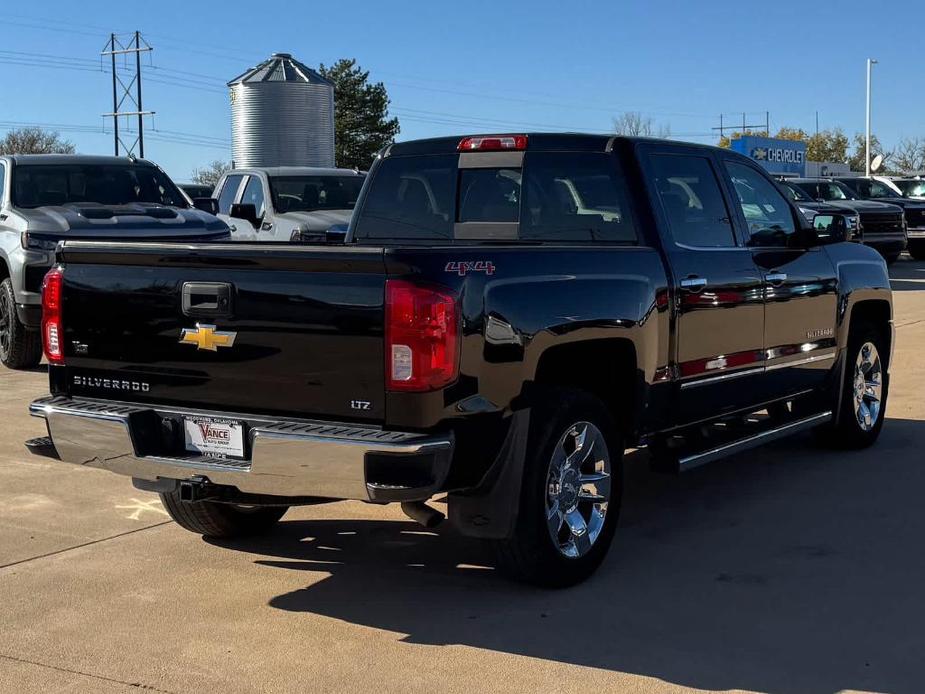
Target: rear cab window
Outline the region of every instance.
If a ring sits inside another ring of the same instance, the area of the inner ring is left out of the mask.
[[[624,177],[616,157],[606,152],[533,151],[522,152],[427,154],[384,157],[373,172],[368,192],[355,223],[355,238],[415,242],[438,242],[494,240],[564,243],[603,243],[636,244],[637,232]]]

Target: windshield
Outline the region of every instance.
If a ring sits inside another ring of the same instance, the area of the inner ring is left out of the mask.
[[[815,186],[818,192],[818,198],[829,201],[856,199],[855,196],[849,188],[839,182],[833,181],[821,181],[815,184],[810,184]]]
[[[900,189],[905,196],[912,197],[925,197],[925,180],[899,180],[894,182]]]
[[[865,199],[872,198],[876,199],[883,198],[900,198],[901,196],[887,184],[876,180],[863,178],[843,180],[844,184],[851,189],[860,197]]]
[[[354,208],[365,177],[360,175],[305,175],[303,176],[270,176],[269,181],[274,208],[279,214],[294,211],[337,210],[350,210]]]
[[[13,181],[13,202],[17,207],[26,208],[63,205],[73,203],[94,203],[107,206],[135,203],[155,204],[185,208],[189,206],[182,194],[163,172],[152,166],[126,164],[105,164],[19,165],[14,168]]]
[[[792,200],[798,202],[811,202],[814,200],[803,191],[796,186],[786,183],[781,183],[781,186],[788,197]]]

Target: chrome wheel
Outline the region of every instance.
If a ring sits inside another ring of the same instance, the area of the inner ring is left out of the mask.
[[[872,430],[880,417],[883,386],[883,377],[881,361],[876,346],[871,342],[865,342],[860,349],[856,362],[853,382],[854,408],[857,422],[862,431],[867,432]]]
[[[594,424],[582,421],[571,426],[561,437],[554,450],[547,473],[546,517],[549,534],[561,554],[571,558],[581,557],[590,550],[601,533],[611,495],[611,462],[604,436]]]

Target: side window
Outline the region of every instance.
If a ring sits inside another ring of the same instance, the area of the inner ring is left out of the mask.
[[[730,215],[710,160],[705,157],[677,154],[653,154],[650,159],[655,178],[654,182],[673,237],[676,243],[689,246],[706,248],[733,247],[737,245]]]
[[[787,237],[795,232],[796,228],[791,208],[777,188],[760,173],[749,166],[727,160],[725,165],[746,221],[750,238],[749,244],[759,246],[786,246]]]
[[[241,181],[243,177],[242,175],[230,175],[226,177],[219,198],[219,212],[226,215],[230,214],[231,206],[234,202],[235,197]]]
[[[891,197],[895,196],[895,193],[885,185],[877,181],[869,181],[869,191],[870,197],[878,198]]]
[[[521,212],[519,237],[523,239],[587,242],[595,241],[633,243],[638,241],[624,178],[613,155],[597,153],[551,152],[528,152],[525,158],[524,175],[524,199]]]
[[[878,195],[871,181],[867,180],[860,180],[852,182],[852,184],[845,183],[846,186],[851,189],[862,198],[875,197]]]
[[[241,200],[241,204],[251,204],[255,207],[258,218],[262,218],[265,211],[265,201],[263,187],[261,179],[257,176],[250,176],[244,190]]]

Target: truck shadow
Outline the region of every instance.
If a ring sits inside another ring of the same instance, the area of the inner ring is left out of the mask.
[[[924,680],[925,555],[922,551],[925,523],[921,500],[925,474],[920,446],[925,439],[925,421],[889,420],[878,445],[869,451],[841,453],[815,448],[810,437],[786,441],[673,478],[649,473],[643,453],[628,456],[623,513],[614,547],[601,570],[587,583],[567,591],[545,591],[510,583],[488,568],[480,545],[448,530],[428,531],[410,522],[342,521],[285,521],[273,538],[224,545],[273,559],[257,559],[263,565],[330,574],[305,588],[273,598],[269,605],[280,610],[306,611],[357,624],[407,634],[406,642],[435,645],[457,644],[614,671],[634,673],[696,688],[828,693],[837,690],[920,691]]]
[[[904,255],[895,263],[889,267],[890,284],[893,291],[925,291],[925,262],[912,259]]]

